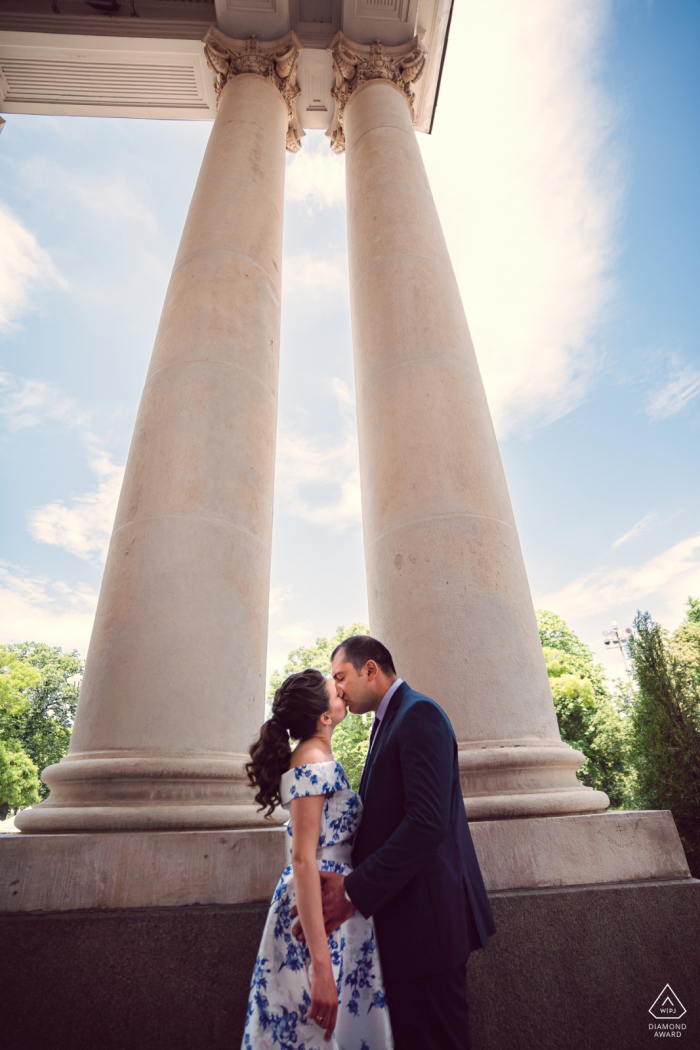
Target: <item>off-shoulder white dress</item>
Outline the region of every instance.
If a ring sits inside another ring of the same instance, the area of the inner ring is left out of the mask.
[[[324,1031],[307,1015],[311,1000],[311,964],[308,948],[292,937],[290,911],[296,902],[292,865],[283,872],[272,899],[253,973],[242,1050],[392,1050],[393,1042],[372,920],[356,913],[328,938],[339,1001],[338,1020],[332,1041],[324,1042]],[[327,796],[323,809],[317,853],[318,869],[346,874],[352,870],[350,860],[355,833],[361,819],[362,801],[350,787],[344,769],[334,761],[296,766],[283,775],[280,790],[282,804],[288,809],[293,798],[319,794]],[[287,831],[292,835],[291,819]]]

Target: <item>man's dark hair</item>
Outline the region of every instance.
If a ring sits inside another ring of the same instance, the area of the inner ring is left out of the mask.
[[[385,674],[396,674],[395,668],[392,657],[388,649],[379,641],[373,637],[361,635],[354,635],[343,640],[333,651],[331,655],[331,662],[339,651],[343,650],[346,658],[359,673],[369,660],[374,661]]]

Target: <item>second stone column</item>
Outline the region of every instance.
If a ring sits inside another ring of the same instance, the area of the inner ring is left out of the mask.
[[[422,72],[423,50],[417,38],[404,48],[356,45],[339,34],[330,46],[336,72],[336,118],[330,133],[337,152],[345,148],[352,316],[358,412],[364,533],[371,628],[393,653],[399,674],[441,704],[451,718],[459,742],[463,792],[470,820],[591,812],[607,808],[607,796],[582,785],[575,776],[584,756],[561,741],[518,538],[494,432],[459,293],[412,124],[410,83]]]

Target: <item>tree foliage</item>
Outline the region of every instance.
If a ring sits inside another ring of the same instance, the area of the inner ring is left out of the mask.
[[[632,756],[637,772],[636,797],[640,808],[671,810],[693,874],[700,877],[700,673],[700,623],[693,618],[699,603],[690,598],[688,619],[670,636],[646,613],[638,612],[634,622],[634,632],[628,644],[638,688],[631,710]]]
[[[331,652],[342,640],[352,635],[369,634],[369,625],[357,622],[348,629],[340,626],[331,638],[318,637],[314,646],[300,648],[291,652],[282,673],[275,671],[270,678],[270,686],[267,696],[268,705],[271,705],[276,690],[287,676],[309,667],[316,668],[326,675],[331,675]],[[347,718],[333,731],[332,746],[335,757],[343,766],[352,787],[357,791],[368,749],[371,726],[371,718],[348,713]]]
[[[0,820],[5,820],[9,811],[30,806],[39,801],[39,782],[37,768],[22,748],[13,742],[0,739]]]
[[[0,647],[0,736],[11,735],[17,718],[24,712],[28,705],[27,693],[30,688],[40,683],[40,676],[36,669],[13,653],[7,651],[5,647]]]
[[[566,742],[585,755],[585,763],[576,775],[585,785],[607,792],[613,808],[626,808],[633,800],[634,774],[630,767],[628,723],[623,716],[622,705],[616,702],[609,688],[603,666],[595,663],[591,651],[560,616],[550,611],[537,610],[537,619],[560,732]]]
[[[58,762],[67,753],[78,697],[77,687],[69,680],[82,672],[84,663],[77,652],[64,653],[60,647],[51,647],[40,643],[27,642],[0,647],[0,676],[0,737],[20,747],[40,772],[48,765]],[[11,682],[24,683],[11,705],[3,706],[3,684],[10,690]],[[48,789],[40,783],[38,788],[41,799],[48,797]]]
[[[696,598],[689,596],[687,600],[687,607],[686,623],[700,626],[700,598]]]

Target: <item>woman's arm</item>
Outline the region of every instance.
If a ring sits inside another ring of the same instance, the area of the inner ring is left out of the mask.
[[[291,800],[292,828],[292,862],[298,911],[311,957],[312,973],[311,1004],[308,1017],[325,1029],[325,1039],[330,1040],[335,1027],[338,1007],[337,991],[332,970],[329,946],[324,924],[321,897],[321,881],[316,857],[323,807],[325,800],[324,796],[308,796]]]

